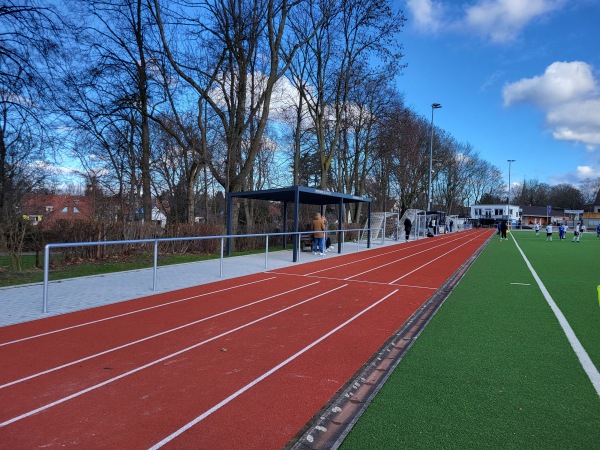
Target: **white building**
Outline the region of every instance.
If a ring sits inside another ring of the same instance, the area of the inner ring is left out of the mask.
[[[508,204],[480,204],[470,206],[471,219],[481,219],[498,221],[503,220],[510,220],[510,224],[517,224],[521,219],[521,208],[517,205],[510,205],[510,211],[508,211]]]

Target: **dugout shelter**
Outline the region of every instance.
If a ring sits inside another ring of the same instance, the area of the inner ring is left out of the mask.
[[[287,234],[287,219],[289,208],[292,207],[294,216],[293,229],[289,231],[293,233],[293,262],[297,262],[300,247],[299,222],[299,204],[307,204],[321,206],[321,213],[323,213],[323,207],[330,205],[339,205],[338,212],[338,222],[340,226],[338,232],[338,253],[341,253],[342,238],[341,233],[341,225],[343,221],[343,205],[352,203],[365,202],[368,206],[367,228],[370,229],[371,219],[371,198],[327,191],[319,189],[296,185],[288,187],[256,191],[234,192],[227,194],[227,235],[232,236],[232,203],[234,198],[261,200],[283,203],[283,221],[284,227],[283,232]],[[231,250],[231,238],[227,238],[227,254],[229,257]],[[367,233],[367,247],[370,248],[370,233]]]

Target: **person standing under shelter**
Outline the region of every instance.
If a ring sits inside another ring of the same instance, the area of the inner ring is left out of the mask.
[[[451,219],[449,223],[449,231],[452,232],[453,232],[453,227],[454,223],[452,219]]]
[[[407,243],[409,241],[409,237],[412,229],[412,224],[411,220],[407,217],[404,222],[405,235],[405,239]]]
[[[317,213],[313,221],[314,241],[314,254],[324,256],[324,232],[326,228],[324,220],[321,215],[322,214]]]

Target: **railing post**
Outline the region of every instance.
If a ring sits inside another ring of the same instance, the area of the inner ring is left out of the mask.
[[[223,278],[223,267],[224,249],[224,239],[225,238],[221,237],[220,254],[220,278]]]
[[[265,269],[268,269],[268,262],[269,244],[269,236],[267,233],[266,238],[266,244],[265,261]]]
[[[154,243],[153,265],[153,291],[156,291],[157,273],[157,269],[158,249],[158,240],[155,240]]]
[[[50,252],[49,245],[46,245],[44,249],[44,275],[43,298],[43,313],[48,313],[48,290],[49,268],[49,259]]]

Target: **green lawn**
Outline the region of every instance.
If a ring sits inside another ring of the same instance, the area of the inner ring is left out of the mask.
[[[343,443],[341,449],[430,449],[434,448],[461,449],[501,448],[528,449],[600,449],[600,400],[513,241],[501,241],[495,236],[415,343]],[[596,288],[600,283],[599,242],[594,235],[586,235],[579,244],[559,240],[556,232],[553,242],[546,242],[545,235],[516,231],[516,239],[597,367],[600,367],[600,310]]]

